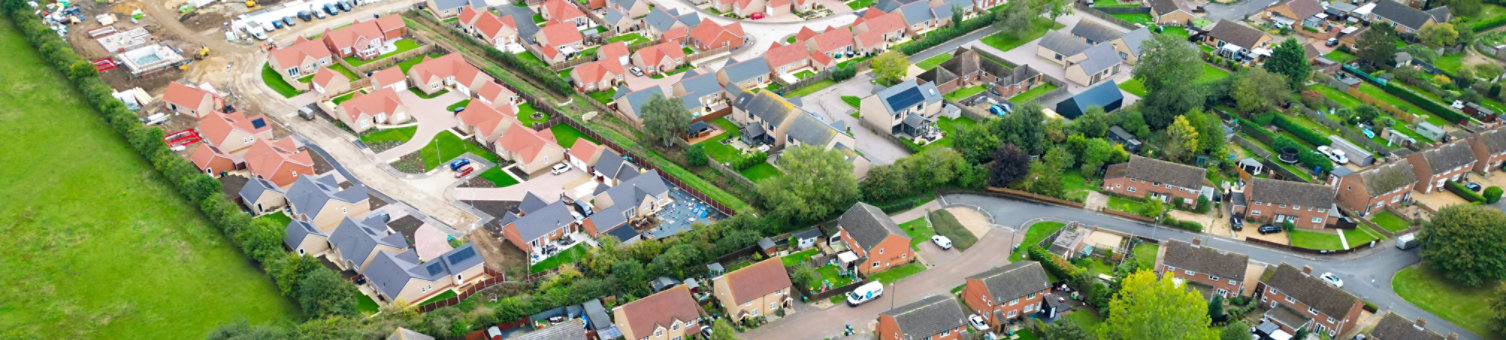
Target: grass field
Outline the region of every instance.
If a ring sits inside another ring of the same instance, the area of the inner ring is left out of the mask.
[[[712,122],[724,131],[722,134],[699,143],[709,157],[715,161],[722,162],[729,162],[740,157],[740,153],[736,148],[722,143],[722,140],[739,138],[741,132],[734,123],[724,117]]]
[[[786,97],[798,97],[805,96],[836,84],[836,82],[832,80],[822,80],[791,91],[786,94]]]
[[[1009,32],[1002,32],[990,35],[982,39],[985,44],[1003,51],[1008,51],[1025,43],[1043,36],[1050,29],[1059,28],[1065,26],[1043,17],[1037,17],[1032,20],[1030,30],[1019,38],[1012,37]]]
[[[1350,109],[1356,108],[1365,104],[1360,100],[1352,96],[1345,92],[1325,85],[1316,84],[1309,87],[1309,88],[1334,101]],[[1406,127],[1406,122],[1394,118],[1391,128],[1420,141],[1431,141],[1431,140]],[[1386,145],[1386,141],[1378,136],[1371,139],[1382,145]]]
[[[1058,88],[1056,85],[1049,83],[1043,83],[1029,90],[1020,93],[1010,98],[1009,101],[1016,103],[1021,103],[1035,99],[1045,94]]]
[[[1064,223],[1051,221],[1044,221],[1035,223],[1028,227],[1025,238],[1020,245],[1021,250],[1015,251],[1010,257],[1010,262],[1017,262],[1023,260],[1025,256],[1024,248],[1028,246],[1037,244],[1056,231],[1062,229],[1065,225]]]
[[[1195,81],[1200,84],[1210,83],[1216,81],[1229,77],[1231,73],[1223,69],[1204,63],[1203,65],[1204,71]]]
[[[1306,230],[1298,228],[1291,231],[1288,235],[1290,239],[1291,246],[1299,248],[1321,250],[1337,250],[1344,249],[1338,234],[1334,233],[1323,232]]]
[[[523,103],[518,105],[517,120],[526,126],[532,126],[536,123],[545,121],[549,118],[549,114],[541,114],[541,117],[537,119],[533,118],[533,113],[537,113],[541,112],[532,107],[531,103]]]
[[[283,79],[279,73],[271,68],[269,64],[266,64],[263,69],[261,77],[265,85],[286,98],[292,98],[301,92]]]
[[[889,284],[909,276],[917,274],[925,270],[925,266],[918,262],[913,262],[908,264],[891,268],[882,272],[876,273],[869,275],[868,279],[872,281],[878,281],[885,284]]]
[[[1447,281],[1441,273],[1424,266],[1412,266],[1399,271],[1392,279],[1392,284],[1396,293],[1404,299],[1419,307],[1454,323],[1479,335],[1489,334],[1491,308],[1485,308],[1484,302],[1496,298],[1491,292],[1492,285],[1476,288],[1462,287]]]
[[[1132,78],[1122,83],[1119,83],[1118,86],[1120,89],[1131,94],[1143,97],[1147,94],[1147,92],[1142,82],[1134,78]]]
[[[41,339],[83,338],[98,339],[170,339],[203,338],[218,325],[245,318],[253,324],[290,323],[303,319],[300,311],[278,291],[277,287],[218,231],[119,136],[114,133],[58,73],[53,71],[7,20],[0,20],[0,55],[11,71],[0,73],[0,93],[4,93],[5,109],[0,111],[0,132],[6,146],[0,153],[0,164],[9,164],[0,181],[0,232],[6,240],[0,251],[0,282],[12,283],[0,287],[0,323],[8,334]]]
[[[1085,199],[1090,191],[1096,191],[1096,187],[1082,176],[1080,171],[1074,171],[1077,169],[1072,169],[1061,174],[1061,179],[1065,193],[1068,198],[1081,199]]]
[[[1372,241],[1381,239],[1382,237],[1379,233],[1371,230],[1371,228],[1362,224],[1356,228],[1351,230],[1344,230],[1343,232],[1345,239],[1350,248],[1360,247]]]
[[[498,156],[486,149],[470,141],[463,140],[448,130],[440,133],[423,148],[416,151],[422,160],[425,172],[439,167],[447,162],[468,152],[491,161],[495,163],[499,161]]]
[[[761,163],[740,171],[743,176],[756,183],[764,180],[778,177],[784,175],[779,169],[768,163]]]
[[[505,187],[519,183],[516,178],[506,173],[499,167],[492,167],[478,174],[477,176],[492,182],[497,187]]]
[[[561,147],[568,148],[574,145],[577,140],[583,138],[592,143],[600,145],[600,142],[584,135],[584,133],[569,125],[565,124],[558,124],[551,127],[550,128],[557,142]]]
[[[372,144],[386,142],[391,142],[404,143],[411,139],[417,130],[417,126],[406,127],[382,130],[373,130],[372,132],[360,134],[359,139],[366,144]]]
[[[939,234],[948,238],[952,241],[954,247],[960,250],[965,250],[969,248],[977,242],[977,237],[972,232],[968,230],[949,212],[945,210],[936,210],[929,214],[933,225],[933,229]]]
[[[1381,211],[1371,216],[1371,221],[1391,232],[1398,232],[1410,227],[1411,223],[1404,219],[1388,211]]]
[[[1072,320],[1089,332],[1096,332],[1097,327],[1103,323],[1103,319],[1099,316],[1095,310],[1091,308],[1075,310],[1074,312],[1065,314],[1064,317]]]
[[[919,244],[929,242],[931,237],[935,235],[935,231],[926,220],[924,216],[910,221],[899,224],[899,227],[911,238],[912,248],[917,249]]]
[[[589,97],[598,102],[604,104],[608,104],[612,101],[617,89],[613,88],[601,91],[596,91],[588,93]]]
[[[915,62],[915,66],[919,68],[924,70],[928,70],[935,67],[940,64],[953,58],[953,54],[940,54],[916,63]]]
[[[1113,13],[1112,16],[1134,24],[1145,26],[1150,26],[1154,19],[1147,13]]]
[[[951,101],[959,101],[985,91],[988,89],[983,85],[976,85],[957,89],[944,95],[944,99]]]

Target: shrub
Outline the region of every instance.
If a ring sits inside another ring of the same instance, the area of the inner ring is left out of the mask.
[[[738,159],[733,161],[731,166],[734,170],[741,171],[767,161],[768,155],[765,153],[760,151],[755,153],[752,155]]]
[[[1499,201],[1503,193],[1503,189],[1499,187],[1495,186],[1490,186],[1484,190],[1484,194],[1485,202],[1491,204],[1495,203]]]
[[[1449,122],[1457,124],[1468,121],[1468,117],[1461,113],[1450,108],[1446,107],[1442,104],[1423,97],[1415,92],[1402,88],[1397,85],[1388,83],[1384,88],[1385,92],[1394,95],[1407,101],[1426,111],[1430,112]]]
[[[1210,199],[1206,196],[1199,196],[1196,205],[1196,213],[1208,213],[1211,208],[1211,203]]]
[[[1448,190],[1469,202],[1486,202],[1487,199],[1479,194],[1474,192],[1458,182],[1454,181],[1448,181],[1445,185]]]
[[[1175,227],[1186,230],[1194,232],[1203,232],[1203,226],[1199,223],[1192,221],[1180,221]]]
[[[1033,245],[1026,246],[1027,257],[1032,260],[1040,262],[1045,270],[1049,272],[1056,277],[1061,278],[1070,278],[1075,277],[1080,273],[1085,272],[1080,268],[1075,266],[1059,256],[1050,253],[1038,246]]]
[[[1266,112],[1252,115],[1251,119],[1258,125],[1263,126],[1271,124],[1275,118],[1277,114],[1274,112]]]
[[[1271,144],[1273,138],[1272,133],[1257,124],[1257,123],[1250,120],[1239,120],[1241,131],[1259,141],[1267,144]]]
[[[688,165],[693,166],[702,166],[707,165],[708,161],[703,146],[700,144],[696,144],[686,149],[685,153]]]
[[[1293,121],[1289,118],[1283,115],[1275,115],[1273,122],[1280,128],[1309,143],[1315,145],[1329,145],[1331,142],[1325,134],[1314,131]]]

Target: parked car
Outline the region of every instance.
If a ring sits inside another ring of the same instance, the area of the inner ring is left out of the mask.
[[[1480,184],[1473,182],[1467,182],[1466,184],[1465,182],[1465,187],[1472,191],[1478,192],[1482,190],[1482,186]]]
[[[456,178],[461,178],[469,174],[474,171],[474,167],[467,165],[456,171],[455,179]]]
[[[341,1],[335,4],[337,5],[337,6],[340,11],[350,11],[354,6],[353,1]]]
[[[939,247],[944,250],[948,250],[952,248],[952,242],[946,236],[938,235],[934,235],[930,238],[932,242]]]
[[[332,3],[328,3],[323,6],[323,10],[330,15],[335,15],[339,14],[340,10],[339,12],[338,6]]]
[[[311,12],[315,15],[313,16],[319,19],[323,19],[328,17],[329,16],[325,11],[319,10],[315,10]]]
[[[1331,38],[1326,41],[1325,46],[1329,47],[1333,47],[1338,45],[1340,41],[1336,38]]]
[[[1324,282],[1336,288],[1342,288],[1344,282],[1339,277],[1334,274],[1330,272],[1326,272],[1320,275],[1320,277]]]
[[[274,28],[275,29],[279,29],[284,27],[283,21],[281,20],[273,20],[275,21],[271,21],[271,23]]]
[[[764,18],[764,14],[761,12],[755,12],[748,17],[753,20],[758,20]]]
[[[296,26],[296,23],[291,16],[285,16],[282,21],[286,26],[291,27]]]
[[[1002,95],[996,88],[992,88],[992,87],[987,91],[991,94],[995,96],[999,96],[1002,97]]]
[[[561,162],[563,163],[558,163],[551,168],[551,173],[556,175],[564,173],[569,171],[573,168],[569,164]]]
[[[1237,231],[1241,231],[1242,229],[1243,220],[1237,217],[1230,217],[1230,225],[1232,230]]]
[[[861,304],[877,298],[882,295],[884,288],[882,283],[878,281],[871,281],[863,285],[846,294],[846,300],[850,306],[857,306]]]
[[[968,316],[968,321],[971,326],[976,330],[981,331],[989,331],[989,326],[982,317],[976,314],[972,314]]]
[[[313,19],[313,15],[311,11],[306,10],[302,10],[302,11],[297,12],[296,16],[300,19],[304,21],[310,21]]]
[[[466,109],[466,107],[465,106],[461,106],[452,110],[453,115],[454,114],[458,114]]]
[[[630,68],[630,72],[634,75],[637,76],[644,76],[644,72],[639,68],[635,66]]]
[[[459,171],[460,168],[470,164],[472,162],[466,158],[461,158],[453,161],[449,163],[449,167],[450,167],[452,171]]]
[[[1455,100],[1451,103],[1450,107],[1451,107],[1458,110],[1462,110],[1465,106],[1463,101],[1459,100]]]
[[[1257,231],[1262,235],[1276,233],[1280,233],[1282,228],[1273,224],[1267,223],[1259,227]]]
[[[1405,250],[1416,247],[1418,245],[1418,241],[1416,239],[1416,233],[1414,232],[1412,233],[1404,234],[1397,237],[1395,244],[1398,249]]]
[[[251,33],[258,40],[260,40],[265,41],[269,39],[269,37],[265,32],[265,31],[259,29]]]

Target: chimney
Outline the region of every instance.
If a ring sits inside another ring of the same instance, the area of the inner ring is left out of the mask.
[[[1460,335],[1456,332],[1452,332],[1446,336],[1445,339],[1448,340],[1458,340],[1459,336]]]
[[[1302,273],[1306,275],[1311,275],[1313,271],[1311,267],[1312,266],[1304,265],[1302,269]]]
[[[1426,320],[1420,317],[1415,320],[1414,325],[1416,327],[1420,329],[1424,328],[1426,324]]]
[[[1195,246],[1200,246],[1201,244],[1201,237],[1194,237],[1191,242],[1192,245]]]

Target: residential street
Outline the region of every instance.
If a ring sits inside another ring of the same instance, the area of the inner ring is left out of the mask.
[[[857,14],[836,14],[825,17],[797,22],[770,22],[759,20],[738,20],[717,15],[698,8],[691,4],[686,0],[651,0],[652,4],[668,9],[677,9],[685,13],[689,11],[694,11],[703,18],[708,18],[717,23],[723,25],[733,22],[741,22],[743,29],[749,40],[743,48],[732,51],[731,58],[739,60],[744,60],[762,55],[771,43],[775,42],[784,43],[786,37],[792,36],[800,31],[803,26],[819,31],[830,27],[845,28],[858,18]]]
[[[802,109],[816,114],[828,122],[841,121],[850,129],[857,144],[856,148],[874,165],[885,165],[892,164],[899,159],[910,155],[909,151],[894,141],[879,135],[861,123],[860,119],[851,115],[857,111],[842,100],[841,96],[851,96],[862,98],[872,95],[876,89],[872,81],[874,73],[866,72],[857,75],[851,79],[802,97]]]

